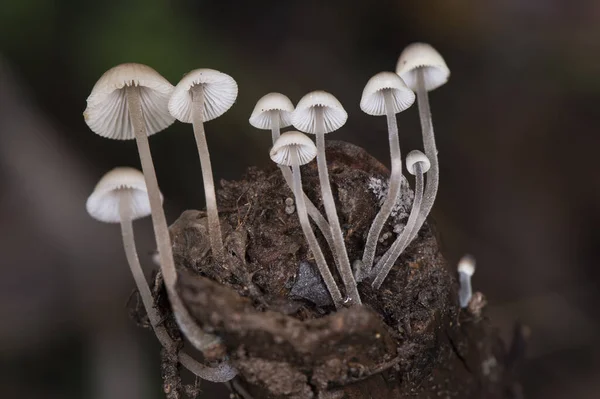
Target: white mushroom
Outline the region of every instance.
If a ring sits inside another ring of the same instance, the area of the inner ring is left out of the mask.
[[[224,261],[224,250],[215,191],[214,181],[209,152],[204,127],[204,123],[220,116],[232,106],[237,98],[238,88],[234,79],[228,75],[212,69],[197,69],[188,73],[176,86],[168,103],[168,110],[173,117],[184,123],[192,123],[202,169],[203,180],[206,202],[210,244],[214,258],[222,265]]]
[[[467,308],[472,297],[472,288],[471,279],[475,271],[475,267],[476,263],[474,257],[470,255],[464,255],[460,260],[458,264],[459,284],[460,282],[459,295],[459,303],[461,308]]]
[[[402,232],[396,239],[392,245],[373,269],[370,276],[373,280],[372,285],[373,289],[379,289],[386,277],[398,258],[410,242],[412,234],[416,227],[422,204],[424,185],[424,174],[429,170],[431,165],[429,160],[421,151],[413,150],[407,155],[406,162],[407,171],[415,176],[416,181],[414,198],[410,214],[406,225]]]
[[[320,273],[331,296],[336,307],[343,307],[343,299],[324,257],[323,253],[313,232],[308,218],[302,185],[300,167],[314,159],[317,154],[317,150],[313,142],[305,135],[299,132],[291,131],[282,134],[276,141],[270,152],[270,156],[273,161],[279,165],[283,165],[287,167],[292,167],[293,183],[293,188],[299,220],[310,249],[314,256]]]
[[[372,267],[379,236],[396,203],[400,193],[402,177],[402,162],[399,141],[396,114],[408,108],[414,103],[415,95],[404,83],[398,75],[392,72],[382,72],[372,77],[365,86],[361,100],[360,106],[365,113],[376,116],[386,115],[387,119],[392,171],[391,172],[388,193],[380,210],[373,221],[367,237],[363,258],[363,266],[368,270]]]
[[[259,129],[268,130],[272,130],[272,144],[280,137],[280,129],[292,125],[292,114],[294,107],[288,97],[279,93],[269,93],[258,100],[249,120],[250,124]],[[331,231],[329,224],[325,218],[305,194],[304,198],[306,205],[308,214],[313,220],[324,236],[330,247],[333,251],[334,246]],[[289,188],[293,191],[292,173],[289,167],[284,165],[278,165]]]
[[[428,92],[446,83],[450,75],[450,71],[441,55],[429,44],[421,43],[413,43],[405,48],[401,54],[396,67],[396,72],[410,88],[416,91],[423,139],[424,150],[431,163],[431,170],[428,175],[421,211],[416,228],[413,232],[412,239],[416,236],[433,206],[437,193],[439,182],[439,170],[438,157],[428,96]]]
[[[334,253],[338,260],[337,265],[346,290],[346,294],[354,304],[362,304],[350,264],[343,237],[329,180],[325,150],[325,134],[337,130],[346,123],[347,114],[340,102],[332,95],[324,91],[313,91],[302,98],[297,105],[292,117],[293,125],[299,130],[316,135],[317,149],[317,162],[323,202],[331,229],[334,243]]]
[[[150,215],[151,211],[144,175],[136,169],[125,167],[120,167],[112,170],[103,176],[86,202],[87,211],[94,219],[108,223],[120,223],[125,253],[129,265],[152,327],[160,343],[169,351],[176,351],[177,347],[171,338],[162,322],[162,318],[154,305],[153,297],[140,264],[135,244],[133,221]],[[201,378],[216,382],[228,381],[235,376],[235,371],[230,367],[210,368],[199,363],[183,351],[179,351],[178,357],[181,364],[193,373]]]

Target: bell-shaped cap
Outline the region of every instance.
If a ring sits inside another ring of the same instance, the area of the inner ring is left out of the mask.
[[[260,99],[258,101],[250,117],[249,122],[254,128],[269,130],[272,126],[272,111],[277,111],[279,115],[279,127],[284,128],[292,125],[292,113],[294,110],[294,106],[288,97],[280,93],[273,92],[267,94]]]
[[[401,112],[410,107],[415,102],[415,93],[409,88],[405,84],[398,74],[391,72],[380,72],[372,77],[367,83],[363,91],[360,106],[365,113],[376,116],[386,115],[386,105],[384,95],[385,90],[391,91],[393,100],[393,110],[394,114]]]
[[[410,174],[415,175],[416,173],[415,168],[415,164],[421,163],[421,167],[422,173],[426,173],[431,167],[431,163],[427,156],[422,152],[418,150],[414,150],[409,152],[406,158],[406,168]]]
[[[110,171],[101,178],[86,203],[87,212],[95,219],[107,223],[120,223],[121,219],[120,204],[129,204],[129,208],[127,212],[131,220],[145,217],[151,214],[151,210],[144,175],[139,170],[128,167],[119,167]]]
[[[236,81],[230,76],[221,72],[211,69],[195,69],[186,74],[176,86],[168,103],[168,109],[171,115],[181,122],[188,123],[192,123],[192,88],[197,85],[202,85],[204,90],[204,104],[203,121],[206,122],[219,117],[232,107],[237,97],[238,93],[238,87]]]
[[[317,148],[311,139],[303,133],[296,131],[291,131],[280,134],[281,135],[275,142],[270,152],[270,156],[273,161],[279,165],[292,166],[292,152],[296,152],[299,165],[307,164],[315,158],[317,154]]]
[[[458,267],[458,271],[459,273],[463,273],[469,276],[471,276],[474,274],[475,270],[476,263],[475,258],[471,255],[465,255],[459,260]]]
[[[316,134],[317,130],[316,125],[315,108],[323,108],[323,117],[325,128],[324,133],[329,133],[335,131],[345,124],[348,116],[340,102],[330,93],[323,91],[314,91],[307,94],[300,100],[295,109],[292,116],[293,126],[299,130],[307,133]]]
[[[134,139],[135,135],[133,130],[125,88],[129,86],[135,86],[139,88],[143,116],[147,134],[152,135],[166,128],[174,122],[174,118],[169,114],[167,105],[174,88],[168,81],[152,68],[145,65],[133,63],[125,63],[112,68],[103,74],[94,86],[90,95],[87,99],[87,107],[84,113],[85,121],[92,131],[103,137],[120,140]]]
[[[446,83],[450,75],[450,71],[441,55],[429,44],[421,43],[413,43],[404,49],[399,58],[396,68],[396,72],[403,80],[409,88],[416,91],[417,81],[416,69],[423,68],[424,76],[425,87],[428,92]]]

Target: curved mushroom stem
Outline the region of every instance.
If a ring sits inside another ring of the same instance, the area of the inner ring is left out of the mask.
[[[121,200],[119,208],[121,219],[121,227],[123,243],[126,257],[139,292],[145,309],[156,336],[163,347],[169,351],[176,351],[177,347],[173,340],[172,340],[162,322],[161,316],[154,306],[154,300],[140,264],[135,244],[135,240],[133,226],[130,214],[130,199],[126,197]],[[212,368],[202,365],[183,351],[178,351],[179,362],[192,373],[201,378],[214,382],[225,382],[235,377],[235,372],[226,371],[222,368]]]
[[[152,159],[142,111],[139,87],[135,86],[127,86],[126,92],[128,107],[134,130],[141,163],[150,202],[151,214],[160,261],[160,266],[165,285],[173,311],[180,328],[196,348],[202,351],[207,349],[219,342],[218,338],[212,335],[204,333],[197,325],[185,307],[176,290],[177,275],[173,257],[170,237],[167,223],[162,204],[160,192]]]
[[[331,229],[333,238],[334,248],[334,254],[337,259],[338,270],[340,274],[345,287],[346,295],[351,299],[352,303],[358,305],[362,304],[355,279],[350,264],[344,241],[330,184],[325,151],[325,127],[322,107],[315,107],[317,150],[317,158],[318,170],[324,205]]]
[[[380,210],[373,221],[366,240],[365,249],[362,260],[365,267],[369,270],[372,268],[379,236],[397,201],[400,192],[402,176],[402,164],[398,133],[397,121],[393,106],[393,95],[391,90],[387,89],[383,91],[386,107],[386,113],[388,128],[392,168],[387,196]]]
[[[417,74],[417,96],[420,120],[422,131],[424,151],[431,163],[430,169],[427,173],[427,182],[424,194],[423,202],[417,224],[411,236],[411,240],[415,238],[418,232],[424,223],[432,208],[437,194],[439,183],[439,168],[438,157],[429,102],[428,97],[428,93],[425,87],[423,68],[418,68],[416,72]]]
[[[193,128],[201,165],[205,195],[207,210],[207,214],[209,233],[209,239],[213,255],[219,264],[223,266],[224,260],[224,249],[216,199],[215,188],[209,152],[205,134],[203,121],[204,107],[204,89],[202,83],[192,87],[192,114]]]
[[[293,190],[295,198],[297,211],[301,227],[309,245],[309,247],[315,258],[317,266],[336,307],[339,308],[343,306],[343,299],[329,268],[316,238],[312,229],[308,218],[302,185],[300,167],[297,153],[294,151],[290,151],[292,159],[293,181]]]
[[[406,225],[404,230],[373,269],[369,277],[374,278],[372,285],[373,289],[379,289],[391,269],[398,258],[410,242],[411,237],[416,225],[420,211],[423,197],[424,175],[421,163],[419,162],[414,165],[416,176],[416,181],[415,194],[411,211]]]
[[[334,243],[329,224],[325,218],[308,197],[304,193],[304,199],[306,204],[307,212],[313,221],[321,231],[329,246],[332,251],[334,250]],[[272,133],[272,139],[273,145],[280,136],[280,117],[278,111],[271,111],[272,123],[271,127]],[[293,191],[293,180],[291,171],[289,167],[282,165],[278,165],[289,188]]]

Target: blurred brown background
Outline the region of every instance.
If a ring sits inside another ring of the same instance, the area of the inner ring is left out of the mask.
[[[136,328],[127,316],[126,301],[134,286],[120,244],[119,227],[97,223],[85,214],[84,202],[99,177],[113,166],[138,165],[135,143],[110,141],[91,133],[81,117],[90,88],[106,69],[123,62],[148,63],[175,84],[185,72],[198,67],[216,68],[235,77],[241,93],[234,107],[222,117],[206,125],[216,179],[236,179],[250,165],[267,165],[270,134],[250,127],[247,121],[257,98],[270,91],[284,92],[295,102],[308,91],[322,88],[337,96],[351,115],[346,126],[330,136],[361,145],[389,165],[385,119],[366,116],[358,107],[363,86],[372,74],[393,69],[401,49],[413,41],[430,42],[441,52],[453,73],[448,84],[430,94],[441,162],[441,188],[433,214],[441,234],[444,253],[452,265],[465,251],[475,255],[479,264],[473,285],[488,296],[490,316],[508,339],[514,321],[520,320],[531,328],[531,343],[522,379],[527,398],[596,398],[600,389],[599,265],[600,181],[598,171],[600,80],[600,2],[592,0],[386,1],[191,1],[177,0],[85,1],[5,0],[0,8],[0,351],[0,385],[2,398],[161,398],[157,345],[149,331]],[[177,123],[150,140],[170,222],[185,209],[204,207],[200,170],[190,126]],[[399,115],[403,151],[422,147],[416,106]],[[147,220],[136,223],[140,253],[150,273],[153,245],[151,225]],[[225,389],[204,384],[204,398],[228,397]]]

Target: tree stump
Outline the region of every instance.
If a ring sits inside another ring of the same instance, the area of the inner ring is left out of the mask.
[[[430,225],[426,223],[416,238],[398,260],[379,291],[373,291],[367,281],[360,283],[359,289],[364,305],[335,310],[318,275],[292,203],[293,196],[277,167],[264,171],[252,167],[241,181],[223,182],[217,194],[227,256],[225,267],[216,266],[211,258],[205,212],[187,210],[171,227],[174,255],[179,271],[179,293],[202,329],[221,337],[223,348],[212,361],[224,353],[238,370],[233,394],[240,398],[270,399],[289,398],[517,398],[519,390],[513,373],[516,355],[509,353],[488,321],[480,313],[484,300],[478,295],[471,311],[459,309],[455,267],[448,267],[440,253],[435,235]],[[327,153],[331,182],[350,260],[360,259],[370,225],[378,210],[389,172],[382,164],[357,146],[341,142],[328,142]],[[377,258],[387,250],[406,221],[413,192],[404,184],[400,204],[384,228],[377,250]],[[317,169],[314,162],[302,168],[304,192],[323,213]],[[324,239],[314,227],[331,268],[335,273],[335,261]]]

